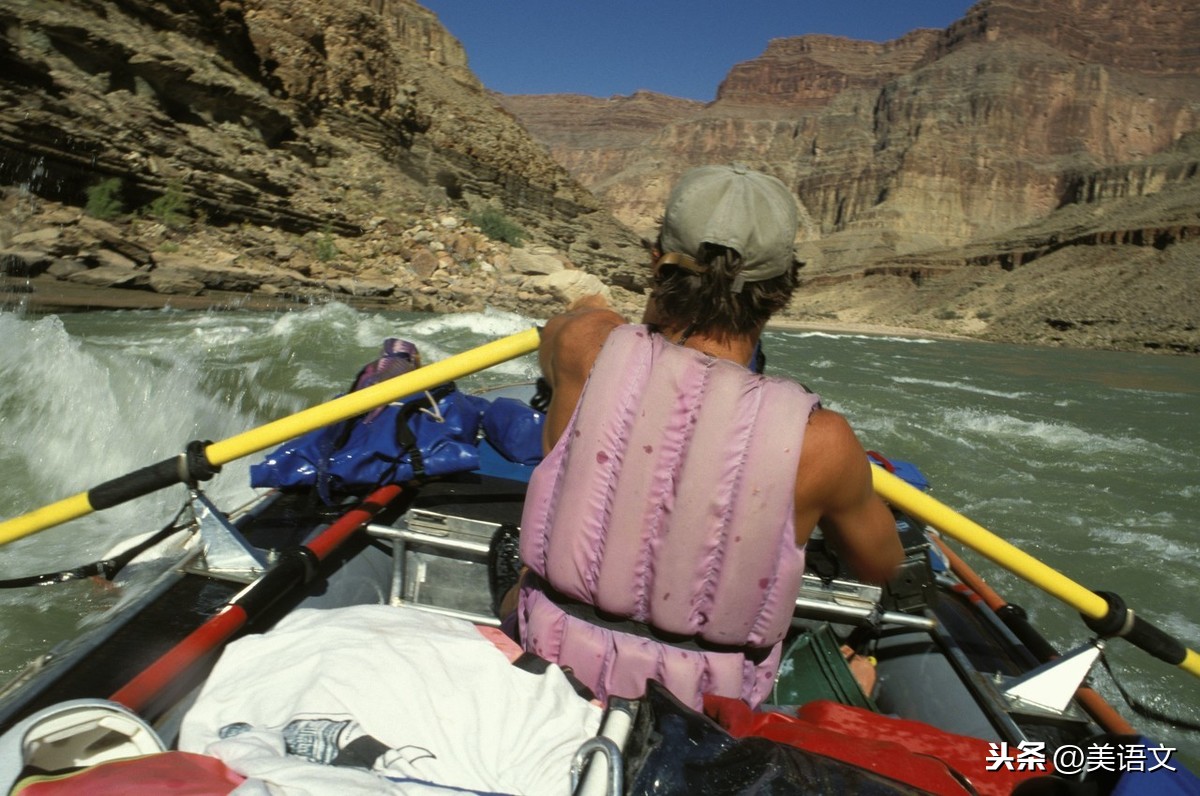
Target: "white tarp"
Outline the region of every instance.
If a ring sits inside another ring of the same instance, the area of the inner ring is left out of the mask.
[[[556,665],[540,676],[517,668],[469,623],[416,610],[375,605],[331,610],[299,610],[266,634],[240,639],[227,648],[181,727],[180,749],[214,755],[248,779],[236,794],[415,794],[461,792],[562,795],[569,792],[569,763],[578,746],[596,733],[601,709],[577,696]]]

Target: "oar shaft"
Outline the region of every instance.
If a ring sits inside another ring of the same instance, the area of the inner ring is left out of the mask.
[[[986,529],[954,511],[880,467],[872,466],[874,490],[887,502],[969,547],[1079,611],[1088,623],[1102,635],[1119,635],[1149,653],[1200,678],[1200,656],[1166,633],[1117,603],[1113,605],[1104,597],[1089,590],[996,536]]]
[[[969,589],[977,594],[984,602],[1039,660],[1046,661],[1059,657],[1059,653],[1025,620],[1025,612],[1010,604],[993,589],[960,557],[940,538],[935,537],[934,541],[949,562],[951,570]],[[1076,691],[1076,698],[1086,711],[1103,727],[1109,732],[1120,734],[1133,734],[1135,730],[1106,700],[1089,687],[1081,685]]]
[[[311,576],[302,560],[307,556],[319,563],[403,493],[400,486],[392,484],[378,489],[337,520],[297,552],[307,552],[303,555],[281,557],[272,568],[227,603],[214,615],[133,678],[109,698],[143,714],[155,698],[204,657],[217,651],[249,622],[260,616],[288,591],[298,586]]]
[[[8,521],[0,522],[0,546],[30,534],[128,501],[181,482],[188,472],[187,464],[188,454],[183,454],[140,469],[98,485],[84,492]],[[199,448],[200,443],[193,443],[199,456],[203,455]]]
[[[0,523],[0,545],[7,544],[34,533],[86,515],[93,511],[87,492],[83,492],[28,513]]]
[[[886,501],[948,536],[957,540],[1073,607],[1086,616],[1097,619],[1106,616],[1109,606],[1104,599],[965,517],[878,466],[872,466],[874,490]]]

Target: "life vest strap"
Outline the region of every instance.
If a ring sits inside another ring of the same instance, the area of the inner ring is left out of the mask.
[[[565,613],[595,626],[612,631],[634,635],[689,651],[724,654],[739,654],[757,666],[770,655],[773,647],[753,647],[741,645],[729,645],[712,642],[696,636],[664,632],[646,623],[600,610],[594,606],[561,593],[547,581],[532,571],[528,571],[525,576],[524,584],[539,591]]]

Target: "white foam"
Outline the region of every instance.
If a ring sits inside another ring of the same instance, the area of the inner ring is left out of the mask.
[[[275,337],[288,338],[303,336],[312,329],[326,335],[331,332],[341,335],[353,334],[364,316],[347,306],[336,302],[301,309],[275,315],[265,332]]]
[[[873,342],[882,341],[909,344],[924,345],[936,343],[940,341],[921,337],[900,336],[881,334],[842,333],[821,331],[790,331],[772,330],[768,333],[775,336],[796,339],[803,339],[816,338],[836,340],[856,340]]]
[[[70,335],[59,318],[50,316],[31,322],[0,314],[0,334],[7,341],[0,356],[0,404],[4,418],[5,463],[9,480],[36,486],[22,494],[6,496],[0,515],[15,516],[172,456],[194,439],[219,439],[250,427],[251,421],[207,388],[203,349],[166,340],[158,350],[146,352]],[[53,529],[45,537],[71,546],[69,561],[74,561],[131,531],[162,523],[183,498],[172,489],[98,513],[62,529]],[[247,481],[238,478],[235,464],[232,477],[223,478],[215,494],[248,492]],[[35,559],[53,557],[56,544],[37,543]]]
[[[486,337],[503,337],[518,333],[532,327],[535,322],[518,314],[488,308],[483,312],[472,312],[433,316],[413,324],[411,330],[413,334],[429,337],[434,337],[450,332],[467,332]]]
[[[1008,414],[956,408],[943,412],[943,425],[953,433],[978,435],[996,440],[1002,440],[1075,454],[1106,452],[1145,455],[1149,453],[1164,457],[1170,455],[1154,444],[1136,437],[1097,434],[1070,424],[1044,420],[1027,420]]]
[[[1032,394],[1025,392],[1014,392],[990,389],[976,386],[967,382],[957,381],[948,381],[898,376],[891,376],[890,380],[896,383],[901,384],[928,386],[965,392],[993,397],[1012,399],[1028,399]]]

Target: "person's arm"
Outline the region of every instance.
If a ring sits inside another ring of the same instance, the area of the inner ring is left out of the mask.
[[[819,409],[810,417],[797,478],[797,542],[803,545],[814,524],[819,525],[827,541],[858,578],[873,583],[884,583],[891,577],[902,562],[904,555],[892,513],[873,490],[869,463],[864,450],[846,420],[835,412]]]
[[[549,452],[569,421],[595,359],[612,329],[627,322],[624,318],[612,310],[602,296],[594,294],[576,300],[569,305],[566,312],[548,320],[542,328],[538,356],[543,376],[552,389],[551,398],[543,428],[543,453]],[[528,571],[528,566],[521,566],[518,581],[498,600],[497,617],[507,617],[516,610],[520,583]]]
[[[597,295],[584,297],[571,304],[566,312],[547,321],[542,330],[539,351],[539,363],[544,377],[553,391],[543,430],[543,450],[548,453],[569,422],[595,360],[611,330],[627,322],[622,316],[609,308],[603,297]]]

